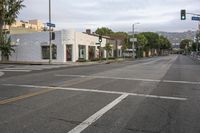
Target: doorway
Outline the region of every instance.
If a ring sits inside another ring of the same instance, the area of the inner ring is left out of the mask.
[[[72,61],[72,45],[66,45],[66,61]]]
[[[95,59],[95,46],[90,46],[88,47],[89,59],[90,61]]]

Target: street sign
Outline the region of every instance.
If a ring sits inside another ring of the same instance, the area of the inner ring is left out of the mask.
[[[192,20],[196,21],[200,21],[200,17],[196,17],[194,16],[193,15]]]
[[[134,42],[137,42],[137,38],[130,38],[130,42],[133,42],[134,39]]]
[[[52,23],[47,23],[47,26],[50,27],[54,27],[55,29],[56,25]]]

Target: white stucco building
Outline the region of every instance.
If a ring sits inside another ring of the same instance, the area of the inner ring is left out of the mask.
[[[72,62],[76,62],[78,60],[92,60],[96,58],[98,58],[99,54],[98,46],[100,45],[95,44],[99,42],[99,38],[97,35],[93,35],[80,32],[76,32],[73,30],[62,30],[60,31],[56,31],[55,34],[55,40],[52,40],[53,48],[53,62],[58,63]],[[31,62],[48,62],[49,60],[49,33],[47,32],[37,32],[35,33],[17,34],[11,36],[15,51],[9,59],[10,61]],[[105,47],[105,45],[107,41],[107,39],[103,37],[102,40],[101,47]],[[106,50],[102,50],[101,55],[105,58],[106,54]]]

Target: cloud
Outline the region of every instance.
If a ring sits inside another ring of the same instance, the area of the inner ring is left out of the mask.
[[[139,27],[142,32],[146,30],[151,31],[162,31],[160,30],[169,31],[182,31],[194,29],[197,27],[197,23],[190,20],[184,21],[180,21],[180,10],[185,9],[190,12],[198,13],[199,10],[200,0],[75,0],[71,1],[63,0],[52,0],[52,21],[57,24],[58,29],[75,27],[79,30],[84,30],[86,27],[94,29],[100,26],[105,26],[110,27],[116,31],[129,31],[132,23],[139,22],[141,23]],[[30,19],[40,19],[47,23],[48,19],[48,0],[25,0],[24,4],[27,6],[21,12],[19,19],[29,20]],[[186,16],[190,19],[191,16]]]

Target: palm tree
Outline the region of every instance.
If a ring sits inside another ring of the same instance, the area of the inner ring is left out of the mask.
[[[10,37],[6,34],[10,32],[5,32],[5,30],[3,29],[5,25],[8,25],[9,27],[8,31],[9,29],[10,31],[10,26],[15,22],[18,15],[19,15],[19,11],[25,6],[22,4],[24,0],[1,0],[0,3],[0,43],[1,47],[0,50],[2,54],[2,58],[3,59],[8,59],[9,55],[11,54],[12,48],[10,42]],[[3,57],[4,56],[6,56],[6,58]]]
[[[2,41],[3,39],[3,44],[0,45],[0,49],[2,57],[2,61],[7,61],[12,52],[14,52],[14,50],[11,44],[11,38],[9,37],[10,38],[4,37],[0,38]]]

